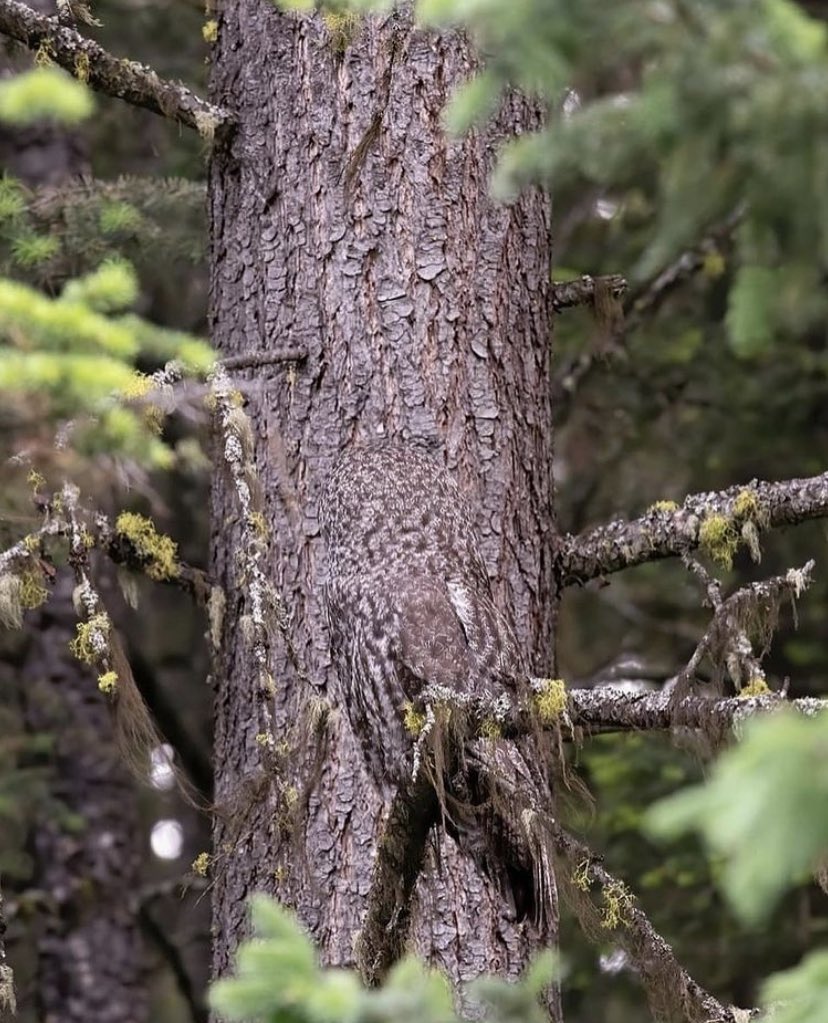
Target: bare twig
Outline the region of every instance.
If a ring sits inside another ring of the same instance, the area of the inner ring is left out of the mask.
[[[19,0],[0,0],[0,32],[41,53],[96,90],[174,120],[197,131],[206,139],[226,133],[234,122],[229,112],[200,98],[185,86],[162,79],[150,68],[136,62],[117,58],[55,17],[48,17],[33,10]]]
[[[765,627],[770,629],[782,598],[789,594],[794,600],[809,584],[815,561],[811,560],[800,569],[791,569],[788,573],[741,588],[726,599],[722,600],[719,584],[699,565],[695,565],[696,570],[704,573],[709,598],[714,610],[712,621],[696,647],[689,661],[675,681],[679,683],[691,682],[705,656],[725,663],[734,684],[738,690],[750,681],[766,680],[760,657],[756,657],[746,626],[749,617],[765,618]]]
[[[556,312],[569,308],[581,305],[594,305],[596,298],[596,293],[604,289],[610,292],[614,298],[619,298],[627,290],[627,280],[620,275],[608,275],[596,277],[584,275],[579,278],[567,281],[552,281],[552,305]]]
[[[690,495],[676,510],[665,510],[655,506],[642,516],[633,520],[617,520],[576,535],[565,535],[561,540],[557,560],[559,577],[563,585],[577,583],[647,562],[685,554],[698,548],[704,541],[703,525],[716,515],[736,526],[745,524],[738,521],[738,503],[746,493],[754,496],[758,513],[756,520],[763,529],[796,524],[807,520],[828,516],[828,472],[814,477],[776,482],[755,481],[746,486],[734,486],[724,491]]]
[[[658,309],[669,294],[681,284],[699,272],[709,258],[727,246],[733,231],[743,216],[743,212],[740,208],[714,229],[696,245],[682,253],[675,261],[630,293],[624,305],[623,319],[608,341],[598,350],[592,349],[582,352],[565,365],[558,376],[554,402],[555,414],[560,421],[565,417],[574,394],[597,368],[611,359],[626,355],[626,338]]]

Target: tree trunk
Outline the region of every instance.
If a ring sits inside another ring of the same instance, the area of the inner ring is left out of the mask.
[[[290,612],[292,638],[310,681],[303,683],[283,645],[275,641],[270,670],[277,686],[271,709],[277,735],[291,746],[283,777],[270,777],[256,735],[264,731],[253,657],[238,622],[250,609],[234,552],[241,541],[234,490],[218,473],[213,496],[213,567],[228,596],[222,647],[217,659],[216,794],[220,812],[216,825],[215,970],[223,974],[245,929],[245,897],[255,890],[270,891],[296,909],[330,964],[353,964],[353,941],[360,927],[382,810],[347,724],[333,715],[321,770],[309,797],[298,843],[292,839],[290,804],[307,779],[307,754],[293,725],[310,696],[337,703],[337,686],[319,606],[324,564],[317,511],[320,492],[333,461],[342,448],[379,435],[433,442],[470,497],[497,598],[511,612],[538,674],[552,671],[556,599],[552,562],[555,535],[552,473],[550,388],[549,217],[545,196],[532,191],[508,208],[491,202],[487,185],[498,145],[508,134],[537,123],[537,113],[515,96],[507,101],[494,124],[460,142],[445,138],[439,117],[452,91],[476,66],[468,41],[459,34],[434,35],[414,29],[406,13],[360,20],[348,36],[329,19],[284,14],[262,0],[228,0],[223,4],[211,99],[236,111],[240,128],[228,147],[214,153],[210,177],[213,336],[221,355],[254,359],[303,356],[234,371],[254,423],[256,465],[264,491],[270,538],[269,572]],[[413,936],[416,949],[459,982],[487,971],[515,977],[533,950],[528,932],[505,919],[496,895],[446,841],[441,864],[422,880]]]
[[[83,669],[67,650],[78,620],[71,603],[71,581],[64,578],[34,624],[21,674],[21,691],[27,728],[35,734],[55,737],[50,763],[50,800],[41,807],[30,842],[37,873],[34,884],[45,896],[45,911],[37,923],[37,977],[35,983],[38,1018],[42,1023],[139,1023],[148,1017],[148,997],[143,940],[134,903],[140,880],[139,821],[133,783],[122,764],[114,738],[110,711],[90,672]]]

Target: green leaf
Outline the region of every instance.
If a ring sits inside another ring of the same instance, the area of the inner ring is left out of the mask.
[[[763,1006],[772,1011],[771,1023],[813,1023],[828,1019],[828,951],[823,950],[810,953],[793,969],[771,976],[762,987],[761,998]]]
[[[781,711],[764,720],[751,722],[741,743],[721,756],[714,766],[708,785],[691,788],[655,805],[647,814],[647,828],[654,836],[675,837],[691,830],[700,832],[712,854],[722,860],[721,885],[740,918],[754,924],[766,917],[786,889],[805,880],[828,854],[828,715],[811,718]]]

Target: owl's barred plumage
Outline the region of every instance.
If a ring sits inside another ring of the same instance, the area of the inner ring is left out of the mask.
[[[524,693],[529,680],[525,661],[509,623],[496,607],[468,507],[453,479],[427,452],[411,445],[381,442],[349,450],[334,467],[321,504],[321,522],[327,545],[328,565],[325,599],[332,649],[341,682],[342,702],[376,784],[385,795],[411,780],[415,739],[405,725],[407,708],[420,706],[424,689],[438,686],[462,696],[514,699]],[[528,758],[517,744],[468,738],[461,771],[438,781],[448,800],[447,828],[511,902],[516,915],[542,921],[555,911],[552,876],[543,845],[534,838],[532,819],[552,806],[546,771],[530,751]]]

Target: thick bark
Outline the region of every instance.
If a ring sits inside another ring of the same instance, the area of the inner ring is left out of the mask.
[[[270,890],[295,907],[330,963],[351,964],[362,921],[382,809],[347,726],[333,714],[320,775],[309,797],[297,844],[291,841],[288,799],[305,752],[292,726],[309,695],[337,704],[337,686],[319,606],[324,557],[316,505],[329,468],[341,448],[381,434],[434,442],[471,498],[497,598],[512,614],[534,670],[547,675],[553,666],[555,532],[551,467],[549,229],[546,199],[532,192],[510,207],[495,205],[488,196],[488,177],[500,140],[538,116],[516,97],[507,101],[495,125],[458,143],[444,137],[440,114],[453,88],[473,70],[474,58],[464,37],[415,32],[404,14],[361,21],[345,50],[319,19],[283,14],[260,0],[230,0],[223,5],[211,99],[236,111],[238,133],[214,153],[211,174],[213,336],[222,356],[236,360],[238,381],[249,400],[271,540],[268,570],[290,612],[293,639],[310,681],[303,686],[280,637],[268,665],[277,686],[271,708],[277,738],[293,744],[278,772],[266,764],[256,667],[238,621],[250,609],[236,565],[240,534],[233,487],[218,479],[213,496],[213,569],[227,593],[227,614],[217,666],[216,800],[221,811],[216,828],[215,970],[222,973],[245,930],[244,899],[253,889]],[[420,885],[412,943],[458,981],[490,970],[514,977],[534,949],[529,932],[506,920],[496,895],[445,840],[440,870],[432,866]],[[294,365],[273,359],[279,352],[303,353]]]
[[[148,1006],[143,940],[130,894],[139,889],[140,857],[135,837],[140,827],[133,787],[116,748],[109,709],[90,672],[83,670],[67,649],[78,621],[71,605],[69,580],[65,580],[49,604],[37,615],[22,670],[22,689],[27,727],[34,733],[55,736],[50,765],[50,800],[40,813],[30,842],[37,869],[36,887],[44,893],[46,912],[39,918],[37,989],[38,1017],[46,1023],[138,1023],[147,1018]]]

